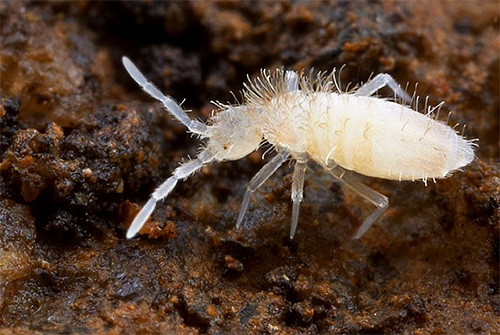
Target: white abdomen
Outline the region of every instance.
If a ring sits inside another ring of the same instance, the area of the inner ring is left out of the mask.
[[[272,130],[271,142],[289,148],[291,152],[297,152],[304,148],[312,159],[325,166],[332,161],[345,168],[368,176],[399,180],[409,180],[433,178],[443,178],[452,171],[464,166],[473,161],[474,155],[471,143],[464,139],[448,126],[400,104],[377,98],[357,96],[350,94],[327,93],[319,92],[306,94],[301,92],[293,92],[280,99],[279,103],[288,105],[289,115],[281,116],[282,123],[279,129]]]

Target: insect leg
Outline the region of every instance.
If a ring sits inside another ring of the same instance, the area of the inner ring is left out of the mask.
[[[249,204],[250,199],[252,194],[281,166],[284,161],[288,158],[289,154],[286,150],[281,150],[276,156],[263,166],[251,180],[249,184],[245,193],[240,211],[238,217],[237,221],[236,228],[239,228],[243,219]]]
[[[129,75],[141,86],[144,91],[156,99],[160,101],[169,112],[192,132],[197,134],[204,135],[207,131],[207,127],[204,123],[190,119],[185,111],[176,103],[170,97],[166,96],[150,82],[145,77],[133,63],[131,60],[124,56],[122,58],[122,62]]]
[[[297,160],[295,166],[293,175],[292,186],[292,192],[291,197],[293,202],[292,217],[292,221],[290,233],[290,239],[294,239],[293,238],[295,234],[298,222],[299,214],[300,204],[303,198],[303,190],[304,178],[307,164],[307,160]]]
[[[287,87],[287,91],[290,92],[291,92],[299,90],[299,76],[298,76],[297,72],[289,70],[285,72],[285,80]]]
[[[375,205],[377,208],[372,214],[367,217],[359,228],[354,237],[356,239],[362,238],[361,237],[387,209],[389,204],[388,198],[372,189],[360,182],[357,177],[339,166],[327,170],[331,175],[343,181],[343,182],[357,193]]]
[[[206,150],[202,152],[197,158],[184,163],[177,168],[176,169],[171,177],[169,178],[154,191],[148,201],[134,219],[127,232],[126,237],[130,239],[135,236],[147,220],[155,208],[158,201],[168,196],[168,195],[177,184],[178,180],[186,178],[195,172],[205,164],[213,160],[213,155]]]
[[[370,96],[380,89],[385,86],[389,86],[394,92],[395,96],[403,100],[404,102],[409,103],[411,102],[411,98],[399,85],[390,74],[382,73],[377,75],[359,88],[354,92],[354,95],[361,96]]]

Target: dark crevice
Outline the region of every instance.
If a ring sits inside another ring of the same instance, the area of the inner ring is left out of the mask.
[[[204,318],[199,314],[195,311],[192,311],[188,306],[184,299],[180,299],[178,303],[174,305],[182,318],[183,318],[184,322],[187,326],[196,328],[202,334],[207,334],[210,324],[208,320]]]

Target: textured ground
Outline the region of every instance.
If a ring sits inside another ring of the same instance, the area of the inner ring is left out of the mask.
[[[0,148],[0,333],[128,333],[223,334],[275,333],[384,334],[498,333],[500,328],[499,264],[500,177],[499,158],[500,61],[499,10],[497,2],[353,2],[215,2],[4,2],[0,2],[0,61],[1,129]],[[164,91],[181,101],[195,116],[206,120],[212,110],[209,100],[233,101],[229,91],[239,91],[247,74],[256,75],[261,67],[328,70],[346,64],[342,74],[342,83],[366,81],[371,73],[389,72],[401,83],[419,84],[417,92],[434,102],[446,101],[445,113],[453,111],[450,122],[466,124],[465,137],[480,139],[476,160],[461,173],[426,187],[421,183],[363,179],[373,188],[389,196],[392,205],[384,216],[360,241],[350,238],[372,207],[320,171],[309,171],[297,236],[289,241],[291,167],[283,167],[254,195],[242,232],[233,228],[247,182],[262,165],[260,152],[238,161],[209,166],[185,182],[179,184],[167,201],[159,205],[142,237],[126,241],[125,229],[150,192],[189,154],[194,156],[198,144],[128,77],[119,61],[125,53]]]

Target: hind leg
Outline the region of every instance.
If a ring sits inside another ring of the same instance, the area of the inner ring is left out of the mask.
[[[375,211],[364,220],[362,224],[358,229],[354,237],[355,239],[359,239],[382,215],[388,209],[389,202],[387,197],[372,189],[360,182],[358,178],[350,172],[347,171],[339,166],[327,170],[331,175],[343,182],[357,193],[377,207]]]
[[[407,103],[411,103],[411,98],[399,85],[394,79],[393,77],[386,73],[382,73],[377,75],[359,88],[354,92],[354,95],[363,96],[370,96],[385,86],[389,86],[393,90],[395,97],[400,99]]]

